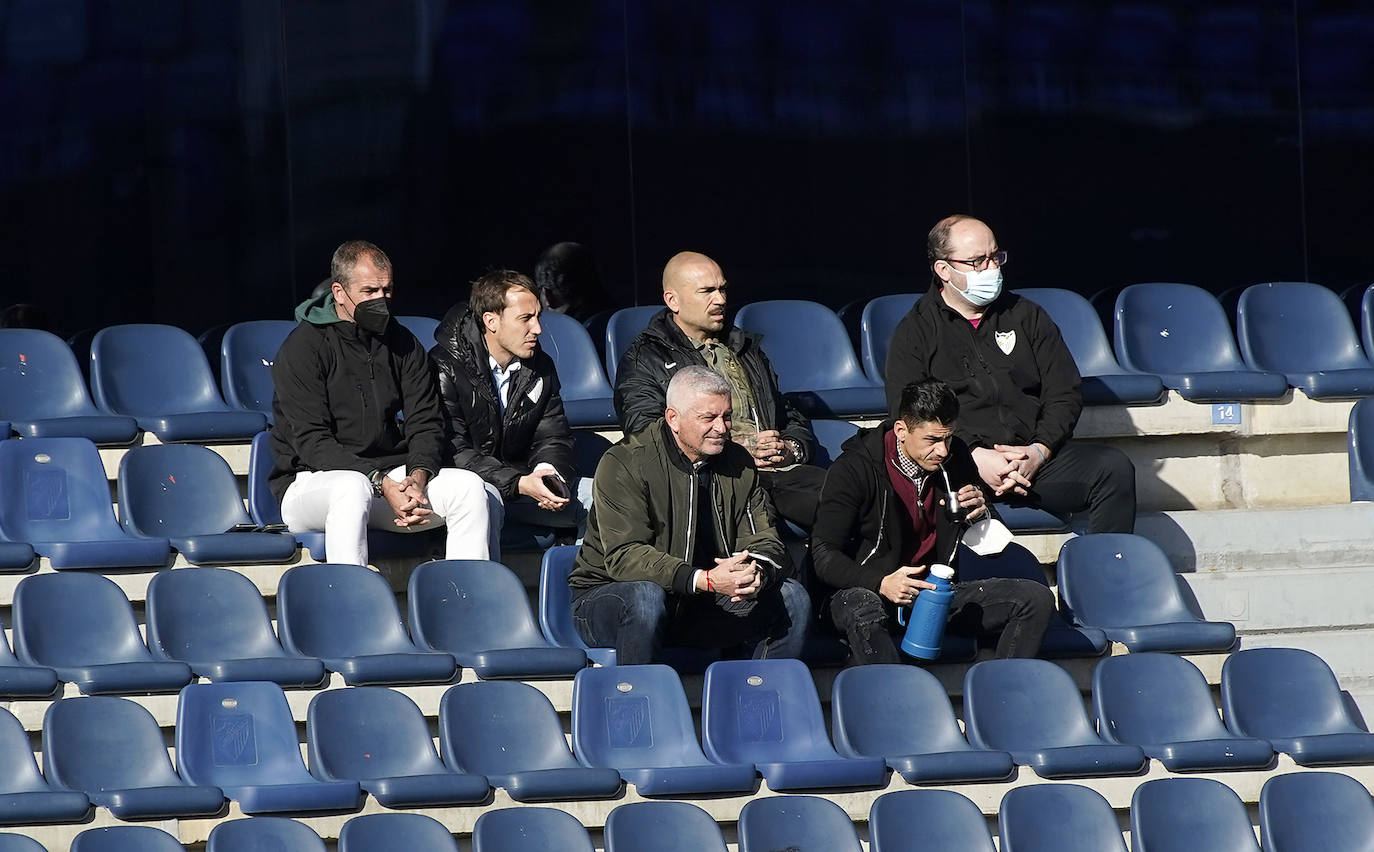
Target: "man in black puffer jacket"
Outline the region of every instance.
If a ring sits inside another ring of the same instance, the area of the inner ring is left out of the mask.
[[[505,269],[485,274],[474,282],[469,300],[449,311],[436,331],[437,345],[431,354],[439,372],[439,391],[447,419],[453,465],[475,472],[485,481],[492,528],[499,531],[508,512],[522,521],[539,526],[568,529],[578,527],[582,517],[581,505],[570,497],[569,483],[575,482],[571,433],[564,413],[555,366],[551,358],[538,347],[540,303],[528,276]]]

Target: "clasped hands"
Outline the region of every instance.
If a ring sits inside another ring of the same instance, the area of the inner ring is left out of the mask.
[[[388,476],[382,478],[381,490],[384,498],[395,513],[394,524],[403,528],[426,524],[432,512],[425,494],[429,475],[426,471],[417,469],[404,479],[397,481]]]
[[[996,444],[993,448],[980,447],[972,449],[972,455],[982,480],[990,487],[996,497],[1009,492],[1026,495],[1039,469],[1049,457],[1049,449],[1042,444],[1037,443],[1026,446]]]
[[[749,449],[755,460],[755,466],[759,469],[767,469],[783,467],[796,463],[791,447],[783,440],[778,430],[762,430],[750,436],[754,441],[737,441]]]
[[[698,591],[709,591],[728,596],[732,602],[755,598],[762,589],[763,575],[746,549],[727,558],[715,558],[716,566],[700,574],[698,581]]]

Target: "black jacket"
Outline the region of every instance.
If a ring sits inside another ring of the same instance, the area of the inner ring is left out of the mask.
[[[706,366],[706,362],[674,320],[672,312],[666,308],[655,315],[627,349],[619,364],[614,392],[614,407],[621,426],[626,434],[634,434],[664,415],[668,382],[677,370],[690,365]],[[815,456],[815,439],[808,420],[791,406],[780,393],[776,376],[760,344],[761,337],[731,326],[724,341],[735,354],[746,373],[758,407],[759,429],[777,429],[783,436],[798,440],[805,456],[797,461],[805,462]]]
[[[1082,409],[1079,371],[1057,327],[1044,310],[1031,301],[1006,291],[988,307],[977,329],[945,303],[937,286],[933,285],[894,330],[884,373],[889,412],[894,415],[904,386],[930,376],[948,383],[961,401],[956,433],[972,447],[990,447],[998,443],[1024,446],[1038,441],[1056,452],[1072,434]]]
[[[877,427],[863,429],[843,444],[843,451],[828,470],[810,540],[815,577],[833,590],[860,587],[877,592],[883,578],[901,566],[902,555],[910,550],[910,544],[902,540],[904,527],[897,514],[906,511],[891,483],[886,467],[885,437],[892,427],[890,420]],[[984,490],[966,444],[955,438],[944,466],[955,491],[971,483]],[[937,514],[935,555],[940,563],[949,558],[957,530],[943,507]],[[925,487],[937,489],[937,503],[950,501],[943,476],[937,473],[928,478]]]
[[[272,366],[274,423],[270,441],[275,459],[268,484],[279,501],[298,471],[352,470],[367,474],[405,464],[408,471],[419,468],[438,473],[444,452],[444,431],[430,361],[420,340],[394,319],[379,338],[361,332],[354,323],[337,319],[332,294],[327,293],[296,308],[299,323],[283,343]]]
[[[507,501],[518,497],[518,480],[541,462],[552,464],[566,481],[571,482],[576,474],[573,458],[572,439],[559,392],[560,385],[553,360],[539,348],[514,373],[508,393],[508,406],[503,416],[489,368],[489,356],[476,315],[463,304],[448,312],[435,333],[437,344],[431,354],[438,371],[439,392],[448,422],[449,447],[454,466],[473,471],[494,486]]]

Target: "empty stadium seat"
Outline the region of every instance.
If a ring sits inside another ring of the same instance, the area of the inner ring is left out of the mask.
[[[1245,805],[1231,788],[1215,780],[1204,778],[1167,778],[1149,781],[1137,787],[1132,799],[1130,821],[1133,852],[1191,852],[1204,849],[1210,852],[1260,852]]]
[[[605,377],[599,357],[586,329],[574,319],[563,314],[547,311],[540,314],[542,333],[539,339],[539,347],[554,360],[558,375],[565,412],[570,426],[574,428],[583,427],[608,428],[616,426],[616,418],[612,402],[612,390]]]
[[[879,796],[871,805],[868,823],[870,852],[918,852],[922,850],[940,850],[944,852],[994,852],[994,844],[984,816],[977,806],[965,796],[950,790],[899,790]]]
[[[6,698],[23,697],[47,697],[54,694],[60,688],[60,682],[55,671],[47,667],[25,665],[14,655],[4,634],[4,625],[0,622],[0,697]]]
[[[428,350],[436,344],[435,333],[439,325],[439,320],[424,316],[408,315],[394,316],[394,320],[411,332],[421,342],[423,350]]]
[[[23,726],[8,709],[0,708],[0,825],[33,825],[47,823],[73,823],[83,821],[92,807],[85,793],[61,790],[49,784],[40,773],[28,735]]]
[[[758,779],[753,764],[719,765],[707,760],[698,744],[690,709],[677,672],[663,664],[590,668],[579,671],[574,682],[572,716],[572,742],[575,755],[586,766],[613,768],[643,796],[688,796],[731,792],[752,793]]]
[[[224,793],[217,787],[188,785],[174,772],[158,723],[146,708],[128,699],[98,696],[63,699],[50,704],[44,717],[42,737],[43,773],[52,786],[85,793],[93,804],[107,808],[121,820],[160,819],[217,815],[225,805]]]
[[[171,325],[131,324],[104,328],[93,337],[91,352],[91,390],[96,406],[108,413],[135,417],[140,427],[155,434],[162,443],[185,441],[201,442],[246,440],[267,427],[266,418],[261,413],[230,408],[221,397],[204,352],[190,334]]]
[[[129,602],[115,582],[97,573],[36,573],[21,580],[14,593],[12,614],[15,653],[24,664],[51,667],[62,681],[75,684],[85,694],[174,691],[191,681],[192,671],[185,663],[156,660],[144,643]]]
[[[1143,404],[1159,402],[1165,393],[1164,383],[1157,376],[1126,372],[1117,362],[1098,315],[1086,298],[1072,291],[1056,288],[1026,288],[1013,291],[1021,297],[1028,299],[1043,308],[1056,325],[1082,376],[1081,394],[1084,405]]]
[[[1269,741],[1275,750],[1290,755],[1297,764],[1309,766],[1374,763],[1374,737],[1351,711],[1332,671],[1322,659],[1305,650],[1288,648],[1255,648],[1232,653],[1223,665],[1221,684],[1221,704],[1226,727],[1239,736],[1256,737]]]
[[[419,708],[404,694],[382,687],[356,687],[320,692],[311,699],[307,716],[307,735],[310,772],[322,781],[355,780],[382,805],[391,808],[424,807],[483,802],[491,790],[485,777],[455,773],[443,764],[435,750],[427,723]]]
[[[1063,606],[1075,624],[1100,627],[1112,641],[1124,644],[1131,652],[1154,651],[1183,652],[1223,651],[1235,644],[1235,627],[1230,622],[1209,622],[1201,618],[1189,587],[1175,572],[1158,544],[1139,536],[1117,532],[1081,535],[1064,543],[1058,558],[1059,590]]]
[[[1160,760],[1171,772],[1263,769],[1274,761],[1274,752],[1267,740],[1238,737],[1224,728],[1205,677],[1192,663],[1178,656],[1156,653],[1133,653],[1106,658],[1098,664],[1093,676],[1093,700],[1099,735],[1109,742],[1139,745],[1148,756]]]
[[[1010,751],[1016,763],[1032,767],[1039,776],[1049,778],[1136,774],[1147,765],[1143,751],[1135,745],[1108,744],[1096,734],[1086,714],[1080,694],[1067,672],[1051,662],[1028,659],[1000,659],[974,663],[964,678],[964,716],[969,743],[978,748]]]
[[[1236,312],[1236,331],[1241,353],[1247,365],[1256,370],[1267,370],[1284,374],[1289,384],[1302,390],[1310,398],[1327,399],[1361,397],[1374,394],[1374,366],[1361,348],[1356,330],[1339,296],[1325,287],[1308,282],[1276,282],[1251,286],[1241,294]]]
[[[184,848],[173,835],[160,829],[146,826],[117,826],[113,827],[88,829],[77,835],[70,846],[70,852],[184,852]]]
[[[562,545],[548,548],[542,557],[539,596],[539,616],[541,628],[546,639],[555,646],[562,648],[575,648],[583,650],[591,661],[602,666],[614,666],[616,661],[615,648],[591,648],[584,643],[573,622],[572,609],[572,595],[567,579],[573,565],[578,548],[574,545]]]
[[[1359,400],[1351,409],[1348,426],[1348,456],[1350,499],[1354,501],[1374,501],[1374,400]]]
[[[1330,772],[1306,772],[1280,775],[1269,778],[1261,789],[1259,812],[1261,843],[1265,852],[1320,852],[1339,849],[1343,852],[1371,852],[1374,848],[1374,800],[1361,782],[1348,776]]]
[[[779,389],[807,416],[830,418],[885,415],[887,407],[882,385],[869,379],[860,368],[841,321],[828,307],[812,302],[797,300],[772,300],[752,303],[741,307],[734,322],[742,329],[762,336],[762,345],[778,378]]]
[[[447,682],[454,677],[457,665],[449,653],[427,651],[411,641],[402,622],[394,594],[384,578],[363,566],[325,563],[298,565],[281,575],[277,593],[278,632],[284,648],[292,652],[320,658],[329,670],[340,673],[349,685],[437,682]]]
[[[822,849],[828,852],[862,852],[862,847],[852,822],[840,806],[824,798],[801,795],[758,799],[747,802],[741,810],[738,826],[741,852],[773,852],[780,849]]]
[[[915,294],[893,294],[872,299],[862,310],[860,322],[860,350],[863,367],[871,382],[882,386],[885,376],[885,367],[889,346],[897,325],[910,312],[919,296]]]
[[[27,542],[55,568],[163,567],[170,557],[170,544],[166,538],[146,539],[131,537],[121,528],[114,515],[106,472],[95,445],[85,438],[34,438],[17,441],[0,441],[0,536],[10,541]]]
[[[1216,299],[1203,289],[1187,284],[1152,283],[1127,286],[1116,297],[1114,336],[1115,351],[1120,364],[1129,370],[1157,374],[1167,387],[1177,390],[1186,399],[1196,402],[1278,399],[1287,393],[1288,382],[1282,374],[1249,370],[1240,358],[1224,313]]]
[[[289,533],[257,531],[246,510],[233,471],[222,456],[203,446],[167,444],[132,448],[124,453],[119,468],[117,489],[121,525],[134,536],[167,539],[193,565],[233,565],[287,562],[296,555],[297,542]]]
[[[496,562],[480,560],[440,560],[422,564],[413,571],[408,584],[409,626],[416,643],[422,647],[451,653],[460,665],[471,668],[482,678],[527,678],[572,676],[587,665],[587,656],[581,649],[554,647],[544,638],[534,620],[524,586],[511,570]]]
[[[475,822],[472,835],[472,852],[527,852],[532,849],[538,849],[561,852],[594,852],[594,848],[586,829],[577,818],[563,811],[544,807],[520,807],[484,811]]]
[[[27,572],[35,558],[35,553],[31,545],[26,542],[15,542],[5,541],[0,535],[0,573],[18,573]]]
[[[83,374],[71,349],[56,335],[36,329],[0,329],[0,363],[16,366],[0,371],[0,415],[11,427],[3,433],[8,436],[11,429],[26,438],[82,437],[101,444],[128,444],[138,436],[139,426],[133,417],[103,414],[91,401]]]
[[[892,664],[851,667],[839,673],[833,682],[831,703],[832,729],[837,753],[848,758],[881,757],[910,784],[1002,780],[1011,777],[1016,770],[1010,753],[975,749],[964,740],[944,686],[930,673],[912,665]]]
[[[611,384],[615,384],[619,363],[632,342],[645,328],[654,315],[666,308],[661,304],[629,307],[618,310],[610,317],[606,328],[605,351],[606,374]]]
[[[0,852],[46,852],[45,847],[37,841],[24,835],[8,833],[0,833]]]
[[[622,786],[621,776],[613,769],[581,767],[570,751],[559,717],[548,697],[528,684],[511,681],[489,681],[455,685],[446,691],[440,703],[440,741],[443,760],[453,771],[485,775],[492,785],[505,788],[512,799],[520,802],[555,799],[607,798],[618,794]]]
[[[882,757],[842,758],[829,742],[811,672],[798,659],[724,660],[708,666],[703,687],[701,728],[704,752],[711,761],[724,764],[753,763],[772,790],[881,786],[886,780],[887,766]]]
[[[220,382],[225,401],[232,407],[261,413],[271,422],[273,418],[274,385],[271,370],[280,346],[298,323],[287,320],[259,320],[238,323],[230,327],[225,333],[220,346],[219,356],[221,367]]]
[[[302,759],[295,724],[284,693],[278,685],[266,682],[236,682],[216,684],[191,684],[180,691],[175,730],[175,754],[179,775],[189,783],[217,786],[247,814],[318,811],[332,812],[357,810],[364,798],[357,781],[321,782],[308,773]]]
[[[727,847],[719,827],[711,816],[694,803],[678,802],[637,802],[618,806],[607,816],[604,831],[606,852],[639,852],[650,849],[660,852],[725,852]]]
[[[326,852],[325,843],[312,829],[294,820],[277,817],[252,817],[221,822],[214,826],[209,835],[205,852]]]
[[[1002,799],[998,820],[1001,852],[1126,852],[1126,846],[1112,808],[1102,795],[1090,788],[1075,784],[1037,784],[1011,789]]]
[[[1360,288],[1359,307],[1359,322],[1362,347],[1366,354],[1374,351],[1374,327],[1374,283]]]
[[[459,847],[453,836],[444,825],[433,818],[422,814],[372,814],[352,818],[345,823],[339,835],[337,852],[375,852],[379,850],[401,849],[428,852],[458,852]]]
[[[859,427],[848,420],[818,419],[811,420],[811,426],[818,445],[816,457],[810,460],[810,463],[820,467],[827,468],[841,455],[843,444],[857,432]]]
[[[266,605],[256,586],[246,576],[229,569],[205,568],[162,572],[153,577],[148,586],[146,604],[148,647],[155,658],[185,662],[197,676],[213,681],[269,680],[285,687],[310,687],[323,685],[328,675],[320,659],[285,652],[273,631]]]

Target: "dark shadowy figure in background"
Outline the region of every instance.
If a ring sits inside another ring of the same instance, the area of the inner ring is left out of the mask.
[[[27,303],[18,303],[6,307],[0,314],[0,328],[17,328],[34,329],[52,332],[53,330],[50,316],[46,310],[39,306]]]
[[[565,314],[581,322],[596,314],[611,307],[610,300],[602,284],[596,262],[590,250],[577,242],[559,242],[545,249],[536,262],[534,280],[542,302],[547,310]]]

